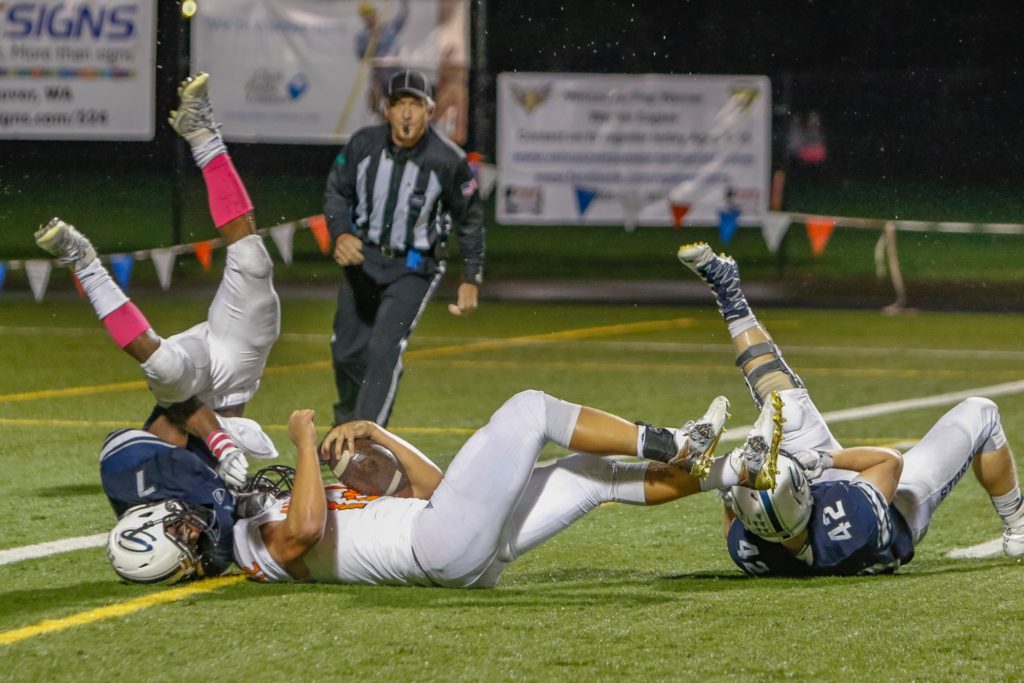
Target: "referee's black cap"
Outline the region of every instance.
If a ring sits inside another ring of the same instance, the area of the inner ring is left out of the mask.
[[[432,103],[432,88],[425,74],[419,70],[407,69],[396,73],[388,80],[387,96],[390,103],[403,96],[412,96]]]

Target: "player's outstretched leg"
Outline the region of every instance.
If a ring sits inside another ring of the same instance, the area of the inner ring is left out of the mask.
[[[241,180],[229,156],[220,132],[220,124],[215,122],[208,88],[209,74],[201,72],[186,79],[178,88],[179,107],[171,112],[168,120],[173,129],[189,143],[194,160],[202,171],[207,188],[209,207],[215,225],[229,244],[255,232],[253,205]]]
[[[765,402],[758,417],[744,443],[725,456],[735,473],[746,472],[745,486],[761,490],[769,490],[775,487],[778,470],[778,457],[783,435],[783,400],[778,392],[772,392]]]
[[[738,265],[730,256],[716,255],[707,243],[695,243],[680,246],[677,255],[680,261],[708,284],[715,296],[720,311],[728,327],[736,352],[736,364],[742,371],[755,403],[760,407],[771,392],[805,387],[804,383],[786,363],[779,349],[767,331],[754,315],[741,288]]]
[[[153,333],[147,320],[116,283],[102,264],[89,240],[71,224],[55,217],[38,229],[34,235],[37,245],[57,258],[59,265],[70,266],[99,318],[116,344],[139,362],[145,361],[160,344],[159,338]]]

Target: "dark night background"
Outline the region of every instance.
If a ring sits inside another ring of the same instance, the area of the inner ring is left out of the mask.
[[[1006,183],[1016,185],[1022,166],[1021,156],[1024,52],[1020,41],[1024,12],[1020,7],[991,9],[984,3],[947,4],[911,2],[862,3],[719,1],[669,2],[558,0],[473,0],[474,24],[487,30],[474,38],[477,64],[470,81],[474,91],[470,146],[494,158],[494,81],[502,71],[716,74],[766,74],[773,86],[775,165],[781,163],[790,112],[820,111],[829,148],[826,182],[850,179],[898,179],[952,186]],[[156,140],[147,143],[0,141],[0,180],[40,173],[94,173],[108,169],[113,158],[119,168],[173,175],[180,144],[167,126],[157,125]],[[233,145],[232,152],[243,173],[306,175],[319,186],[336,150],[327,146]],[[186,40],[177,2],[159,2],[157,108],[159,119],[172,105],[180,68],[179,55]]]

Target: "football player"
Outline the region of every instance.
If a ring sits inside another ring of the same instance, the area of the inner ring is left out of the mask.
[[[248,465],[245,452],[260,459],[277,457],[275,446],[256,422],[241,417],[246,403],[256,393],[271,346],[280,334],[280,306],[272,281],[272,263],[260,236],[256,234],[252,203],[229,157],[213,115],[208,92],[208,75],[201,73],[184,81],[179,89],[180,107],[170,115],[169,124],[189,143],[197,165],[202,169],[214,223],[228,247],[224,275],[208,311],[207,320],[181,333],[164,338],[157,335],[143,315],[111,278],[88,239],[72,226],[56,217],[34,234],[38,245],[72,268],[82,288],[115,343],[140,364],[157,404],[142,430],[117,430],[107,438],[101,453],[101,482],[116,514],[122,516],[135,507],[126,523],[130,533],[111,533],[108,552],[116,570],[125,580],[146,582],[176,580],[219,573],[231,563],[233,498],[229,490],[245,486]],[[179,560],[190,565],[186,570],[176,566]],[[159,524],[166,533],[154,533]]]
[[[318,455],[312,410],[295,411],[289,422],[289,435],[299,450],[291,497],[274,503],[250,518],[235,522],[235,562],[257,581],[289,581],[492,588],[510,562],[559,533],[601,503],[613,501],[636,505],[657,505],[718,486],[731,468],[724,457],[708,465],[727,416],[728,400],[718,396],[703,416],[677,430],[630,422],[600,410],[562,401],[539,391],[524,391],[512,397],[462,446],[445,474],[415,447],[369,421],[354,421],[331,429]],[[365,496],[342,485],[322,485],[319,457],[352,448],[357,438],[369,438],[392,450],[408,476],[414,498]],[[769,401],[744,445],[733,453],[750,470],[746,475],[754,482],[762,470],[774,467],[781,435],[780,415]],[[534,467],[540,451],[549,441],[578,452],[546,466]],[[602,457],[609,455],[640,456],[640,461],[623,461]],[[691,473],[704,471],[702,480]]]
[[[227,246],[227,260],[221,283],[210,306],[206,320],[181,333],[164,338],[156,334],[141,311],[127,297],[101,263],[90,241],[71,225],[55,217],[35,233],[36,244],[58,258],[58,263],[71,267],[82,288],[115,343],[140,364],[157,405],[146,428],[158,434],[177,432],[173,444],[187,437],[165,414],[168,405],[188,405],[190,411],[205,413],[203,421],[220,420],[220,424],[202,436],[215,461],[217,474],[228,484],[237,488],[245,484],[247,461],[238,441],[247,435],[253,437],[241,446],[256,457],[276,457],[272,442],[254,422],[248,421],[242,435],[219,416],[237,417],[242,415],[246,402],[256,393],[270,349],[280,333],[280,305],[272,280],[273,264],[260,236],[256,234],[252,203],[231,161],[214,118],[208,92],[208,74],[201,73],[184,81],[179,89],[179,108],[171,113],[169,123],[189,144],[195,161],[203,172],[212,218]]]
[[[730,256],[715,255],[708,244],[682,245],[677,257],[710,286],[734,344],[737,363],[757,405],[776,393],[784,402],[782,450],[791,456],[780,456],[777,486],[760,492],[733,486],[726,497],[726,536],[730,556],[748,574],[806,575],[892,572],[913,558],[915,546],[925,537],[934,511],[971,467],[1004,523],[1003,550],[1010,558],[1024,557],[1024,509],[1014,459],[1002,428],[997,405],[986,398],[969,398],[945,414],[912,449],[903,455],[889,449],[867,447],[843,449],[833,437],[799,377],[792,371],[766,329],[755,317],[740,287],[738,266]]]

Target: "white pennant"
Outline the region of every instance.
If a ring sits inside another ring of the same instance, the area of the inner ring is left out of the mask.
[[[281,255],[283,262],[290,265],[292,263],[293,247],[293,238],[295,231],[295,223],[290,223],[277,226],[270,229],[271,236],[277,248]]]
[[[151,255],[158,277],[159,282],[162,290],[167,291],[171,283],[171,279],[173,268],[176,258],[176,251],[172,248],[151,250]]]
[[[479,191],[482,199],[487,199],[492,191],[496,183],[498,175],[498,171],[496,166],[489,164],[481,164],[478,173],[480,187]]]
[[[772,253],[777,252],[791,222],[791,218],[788,214],[778,213],[767,213],[762,218],[762,233],[767,246]]]
[[[34,259],[32,260],[26,260],[24,263],[30,286],[36,302],[41,302],[45,295],[48,285],[53,263],[50,259]]]
[[[625,231],[631,233],[637,229],[639,215],[643,205],[643,198],[639,192],[631,191],[620,196],[620,200],[622,207]]]

